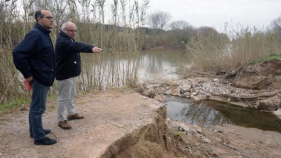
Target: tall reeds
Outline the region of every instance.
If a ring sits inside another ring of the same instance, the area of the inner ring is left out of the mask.
[[[248,64],[253,60],[264,57],[271,54],[281,54],[281,43],[278,39],[278,34],[269,31],[265,32],[258,31],[254,27],[253,29],[247,28],[241,28],[240,30],[228,32],[228,37],[220,36],[217,34],[213,34],[201,35],[197,37],[190,40],[186,46],[188,52],[190,56],[190,62],[196,67],[203,70],[208,71],[213,71],[222,70],[227,71],[235,69]]]
[[[19,79],[20,74],[15,68],[12,61],[12,57],[11,53],[14,47],[23,39],[25,35],[34,25],[34,12],[39,9],[47,9],[51,11],[55,18],[55,27],[50,35],[54,44],[61,26],[64,22],[71,21],[76,23],[78,30],[76,41],[92,44],[103,49],[102,54],[94,54],[82,53],[82,72],[77,81],[77,89],[81,91],[104,89],[108,86],[132,86],[136,85],[137,79],[137,73],[139,50],[142,37],[141,32],[135,33],[135,28],[144,25],[145,18],[145,14],[149,1],[147,0],[142,3],[136,0],[134,2],[123,0],[112,0],[114,1],[98,0],[94,1],[88,0],[68,0],[56,1],[42,0],[38,1],[28,0],[24,1],[8,0],[4,2],[0,2],[0,54],[0,60],[1,64],[0,71],[0,90],[1,94],[0,103],[6,102],[16,98],[24,98],[31,94],[25,90],[22,82],[22,78]],[[53,95],[57,93],[57,84],[56,81],[49,94]],[[104,13],[112,12],[110,17]],[[112,3],[108,9],[107,2]]]

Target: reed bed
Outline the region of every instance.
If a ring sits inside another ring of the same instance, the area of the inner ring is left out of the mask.
[[[0,60],[1,64],[0,69],[0,91],[1,95],[0,100],[0,104],[9,102],[16,99],[25,98],[30,98],[30,92],[25,89],[22,76],[14,67],[11,53],[14,47],[23,39],[25,35],[34,25],[34,12],[39,9],[45,9],[50,10],[55,18],[55,27],[52,31],[51,38],[54,43],[61,26],[64,22],[71,21],[77,24],[78,31],[76,41],[92,44],[103,49],[102,53],[96,54],[81,53],[82,59],[82,73],[77,79],[77,86],[78,92],[83,91],[98,90],[105,89],[110,86],[135,86],[137,83],[137,76],[138,59],[141,47],[142,39],[143,35],[133,29],[144,25],[146,13],[149,1],[145,0],[141,2],[137,0],[130,1],[124,0],[116,0],[108,2],[105,0],[77,0],[79,1],[71,0],[54,1],[44,0],[37,1],[29,0],[22,1],[18,0],[7,0],[0,2]],[[55,82],[48,95],[57,95],[57,82]],[[111,17],[105,17],[106,13],[110,13]]]
[[[247,65],[252,61],[273,54],[281,54],[281,42],[279,36],[275,32],[269,31],[263,32],[257,31],[254,27],[253,29],[247,28],[241,28],[241,30],[228,32],[228,38],[221,38],[215,34],[213,34],[206,36],[201,36],[191,39],[187,45],[187,51],[190,58],[190,63],[197,68],[206,71],[227,71],[231,70]]]

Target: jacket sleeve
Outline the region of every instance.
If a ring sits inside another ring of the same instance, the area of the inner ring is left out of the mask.
[[[64,52],[74,52],[78,53],[83,52],[91,53],[92,52],[92,48],[94,48],[94,46],[92,45],[82,43],[73,41],[69,39],[64,38],[60,40],[59,40],[57,44],[58,44],[58,47],[62,48]]]
[[[12,53],[13,57],[13,61],[16,68],[21,72],[25,79],[31,76],[32,76],[31,66],[29,61],[31,57],[33,50],[36,49],[37,45],[38,37],[34,31],[30,31],[25,37],[16,47],[13,51]]]

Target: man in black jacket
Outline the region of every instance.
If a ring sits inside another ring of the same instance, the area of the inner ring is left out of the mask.
[[[63,24],[56,41],[55,50],[55,68],[56,80],[58,80],[59,90],[57,106],[58,120],[58,126],[64,129],[71,129],[71,127],[68,123],[67,120],[80,119],[85,118],[77,113],[76,112],[74,106],[74,96],[76,92],[76,76],[80,75],[81,71],[81,65],[80,52],[95,53],[100,53],[101,49],[92,45],[76,42],[74,39],[76,35],[77,29],[75,24],[71,22],[67,22]],[[68,115],[67,119],[64,114],[66,108]]]
[[[42,120],[42,115],[45,111],[46,107],[46,101],[48,92],[54,81],[55,71],[54,73],[55,62],[55,58],[53,45],[51,40],[49,36],[50,31],[53,27],[54,19],[50,11],[44,10],[40,10],[35,12],[35,18],[36,22],[34,27],[25,37],[15,48],[12,53],[13,55],[13,61],[17,69],[21,72],[25,79],[31,86],[33,90],[32,93],[32,99],[30,107],[29,116],[29,127],[30,137],[34,139],[34,144],[39,145],[51,145],[56,143],[56,140],[48,138],[45,135],[51,132],[49,129],[43,129]]]

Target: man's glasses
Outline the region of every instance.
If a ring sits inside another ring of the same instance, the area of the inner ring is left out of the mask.
[[[77,32],[77,30],[73,30],[65,29],[68,31],[73,32]]]
[[[47,17],[43,17],[41,18],[45,18],[49,20],[55,20],[54,17],[50,16],[45,16]]]

